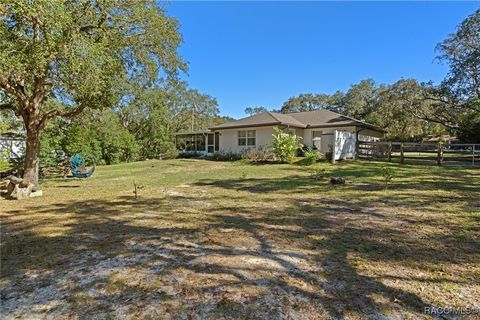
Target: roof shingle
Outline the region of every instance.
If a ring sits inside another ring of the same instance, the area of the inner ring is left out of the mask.
[[[355,125],[370,128],[375,130],[384,131],[383,129],[371,124],[327,110],[321,109],[312,111],[283,114],[274,112],[266,112],[226,123],[212,127],[211,129],[223,129],[247,127],[251,127],[273,125],[282,125],[301,128],[316,127],[323,127],[346,126]]]

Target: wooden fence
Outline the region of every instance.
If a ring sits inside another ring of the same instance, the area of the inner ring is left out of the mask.
[[[446,144],[436,143],[438,144],[416,143],[388,142],[359,141],[358,146],[358,157],[365,159],[388,159],[388,161],[399,161],[400,163],[411,162],[418,162],[435,163],[440,166],[445,165],[465,165],[480,166],[480,144],[462,144],[458,143],[452,144]]]

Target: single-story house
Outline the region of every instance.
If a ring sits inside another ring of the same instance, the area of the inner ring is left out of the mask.
[[[311,149],[316,149],[323,153],[331,152],[335,153],[335,160],[351,158],[355,158],[357,153],[358,141],[371,141],[383,138],[385,131],[381,128],[371,124],[327,110],[314,110],[314,111],[283,114],[274,112],[266,112],[214,126],[205,131],[187,132],[180,132],[175,134],[177,148],[181,152],[194,152],[206,155],[219,151],[226,152],[241,153],[250,148],[257,148],[268,147],[272,140],[275,133],[274,127],[281,128],[284,132],[302,137],[301,143]]]

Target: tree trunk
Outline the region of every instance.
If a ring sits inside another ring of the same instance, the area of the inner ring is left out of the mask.
[[[25,156],[24,165],[24,179],[30,182],[34,185],[36,189],[38,188],[39,172],[40,143],[40,133],[38,129],[34,128],[27,128],[26,152]]]

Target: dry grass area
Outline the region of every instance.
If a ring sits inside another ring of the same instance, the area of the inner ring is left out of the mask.
[[[49,179],[43,182],[44,197],[17,202],[0,199],[1,223],[1,319],[354,319],[432,319],[422,311],[425,306],[448,307],[480,307],[480,169],[442,168],[394,164],[398,174],[387,191],[383,189],[379,162],[347,162],[336,165],[318,164],[313,167],[326,169],[327,173],[345,177],[349,183],[343,186],[332,186],[325,180],[312,178],[312,168],[298,165],[253,165],[242,162],[230,163],[186,159],[135,163],[97,168],[95,176],[87,180]],[[144,186],[137,201],[133,197],[133,180]]]

